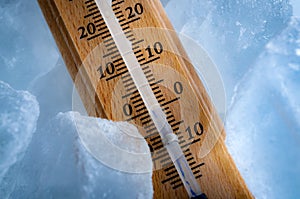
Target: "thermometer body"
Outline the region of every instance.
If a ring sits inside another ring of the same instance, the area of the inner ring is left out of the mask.
[[[153,176],[154,198],[186,198],[194,196],[186,191],[186,185],[181,174],[189,171],[179,172],[182,165],[187,166],[196,182],[202,188],[192,188],[200,193],[202,191],[210,198],[253,198],[240,175],[225,146],[224,141],[224,130],[221,122],[201,82],[187,56],[163,9],[161,3],[157,0],[148,1],[138,0],[112,0],[111,9],[121,31],[113,33],[104,14],[105,10],[101,11],[101,5],[97,5],[97,1],[91,0],[39,0],[40,5],[70,73],[87,111],[91,116],[102,117],[117,121],[127,121],[136,125],[149,144],[152,154],[154,170]],[[176,135],[178,139],[174,142],[167,134]],[[176,151],[181,151],[180,155],[173,157],[169,155]],[[122,51],[122,42],[131,48]],[[172,149],[163,146],[172,146],[175,142],[179,143]],[[163,122],[157,123],[155,118],[160,118]],[[149,103],[147,99],[155,99]],[[127,42],[121,35],[126,37]]]

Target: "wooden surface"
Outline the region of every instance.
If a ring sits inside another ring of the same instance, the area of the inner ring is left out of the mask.
[[[240,175],[224,144],[224,129],[201,82],[193,68],[168,19],[159,0],[113,0],[112,7],[127,37],[131,40],[134,51],[147,77],[152,89],[165,112],[175,134],[177,134],[187,159],[203,191],[210,198],[253,198]],[[117,121],[129,121],[137,126],[146,139],[152,152],[154,171],[153,176],[154,198],[188,198],[176,171],[165,151],[155,128],[130,76],[122,59],[118,52],[103,20],[93,0],[39,0],[40,6],[56,41],[71,76],[75,84],[86,109],[91,116],[102,117]],[[151,49],[147,49],[150,45]]]

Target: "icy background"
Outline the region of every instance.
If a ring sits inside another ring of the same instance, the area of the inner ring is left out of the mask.
[[[226,143],[252,193],[258,198],[300,198],[300,192],[300,25],[300,2],[296,0],[190,0],[190,4],[184,0],[162,0],[167,12],[176,30],[191,37],[207,51],[221,72],[226,89],[228,110],[226,123],[227,135]],[[63,63],[47,25],[35,0],[0,0],[0,198],[119,198],[152,198],[151,175],[150,173],[139,175],[125,174],[108,168],[91,157],[79,142],[71,110],[72,82]],[[99,119],[99,124],[106,126],[106,131],[114,134],[113,123]],[[89,121],[94,118],[84,118]]]

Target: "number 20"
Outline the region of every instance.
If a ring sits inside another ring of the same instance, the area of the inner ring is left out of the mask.
[[[132,7],[127,7],[125,10],[127,11],[128,9],[129,13],[127,18],[130,19],[136,16],[137,15],[135,14],[140,15],[143,13],[143,10],[144,12],[142,4],[138,3],[136,4],[135,4],[134,8]]]
[[[82,26],[78,28],[78,30],[80,33],[80,39],[82,39],[88,37],[90,35],[91,35],[95,34],[96,30],[96,28],[95,24],[91,23],[88,23],[86,27],[84,27]]]

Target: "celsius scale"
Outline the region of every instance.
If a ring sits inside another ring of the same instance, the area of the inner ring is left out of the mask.
[[[180,42],[159,0],[39,0],[39,3],[77,89],[85,108],[90,116],[105,118],[116,121],[127,121],[137,126],[140,132],[146,140],[151,152],[153,163],[153,176],[154,198],[253,198],[237,169],[224,144],[225,132],[221,121],[204,87]]]

